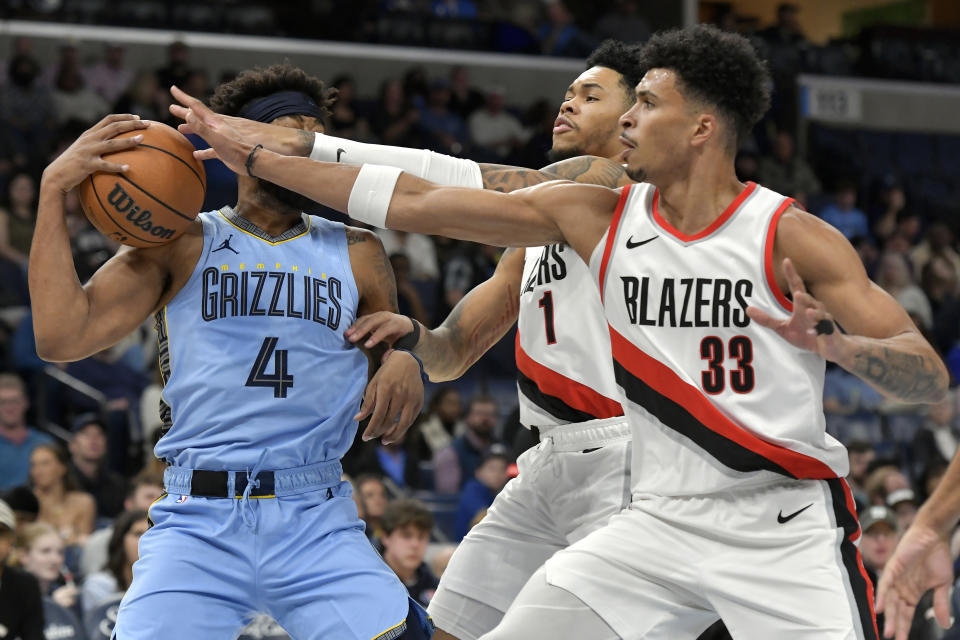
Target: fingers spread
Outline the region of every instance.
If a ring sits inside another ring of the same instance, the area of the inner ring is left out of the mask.
[[[947,629],[952,626],[951,622],[949,598],[949,590],[948,586],[944,585],[935,589],[933,599],[933,607],[935,616],[938,623],[942,628]]]
[[[753,306],[748,306],[747,311],[748,316],[755,322],[767,328],[776,329],[781,325],[782,321],[775,319],[764,311],[757,307]]]
[[[802,292],[805,293],[806,291],[805,285],[797,272],[792,262],[789,258],[785,258],[783,262],[783,271],[792,295],[795,301],[797,294]]]
[[[97,131],[113,123],[128,120],[139,120],[140,116],[132,114],[109,114],[91,128],[91,131]]]
[[[376,395],[376,376],[370,382],[366,388],[360,408],[353,418],[353,419],[358,421],[362,420],[368,416],[372,410],[375,403]],[[368,439],[365,430],[364,440]]]

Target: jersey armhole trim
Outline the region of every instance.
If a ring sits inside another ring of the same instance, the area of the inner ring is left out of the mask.
[[[598,280],[600,291],[601,302],[604,302],[605,279],[608,263],[613,250],[618,228],[632,185],[633,184],[624,186],[612,218],[610,226],[607,232],[607,237],[606,244],[599,269]]]
[[[795,201],[791,198],[786,198],[772,215],[767,229],[764,247],[764,265],[765,279],[769,290],[782,308],[788,312],[793,313],[793,304],[780,289],[777,283],[773,263],[773,257],[776,234],[780,217]]]

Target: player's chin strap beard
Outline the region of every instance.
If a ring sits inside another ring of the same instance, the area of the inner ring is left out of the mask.
[[[240,509],[241,517],[246,525],[255,532],[257,524],[256,512],[248,514],[250,495],[253,488],[259,488],[260,483],[257,477],[260,472],[264,460],[269,450],[268,448],[264,448],[261,453],[252,471],[247,471],[247,483],[241,498]]]

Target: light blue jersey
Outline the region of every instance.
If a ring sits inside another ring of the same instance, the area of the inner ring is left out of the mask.
[[[344,338],[344,331],[355,319],[359,298],[350,263],[344,225],[305,214],[301,223],[272,239],[227,207],[219,211],[201,213],[204,250],[188,282],[157,315],[161,371],[165,382],[161,411],[166,432],[155,448],[156,455],[177,466],[196,469],[237,470],[252,468],[264,450],[263,469],[284,469],[340,459],[352,443],[357,424],[351,419],[358,409],[367,378],[367,358]]]

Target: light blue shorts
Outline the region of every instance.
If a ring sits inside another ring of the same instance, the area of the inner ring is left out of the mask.
[[[408,595],[404,586],[368,542],[351,495],[350,483],[340,482],[339,464],[327,463],[318,472],[318,465],[276,472],[276,496],[244,499],[189,496],[190,470],[170,467],[164,477],[168,493],[152,505],[148,514],[154,525],[140,538],[139,557],[133,568],[133,583],[121,602],[114,634],[119,640],[202,638],[206,640],[233,639],[257,613],[269,613],[294,639],[391,640],[403,633],[408,612]]]

